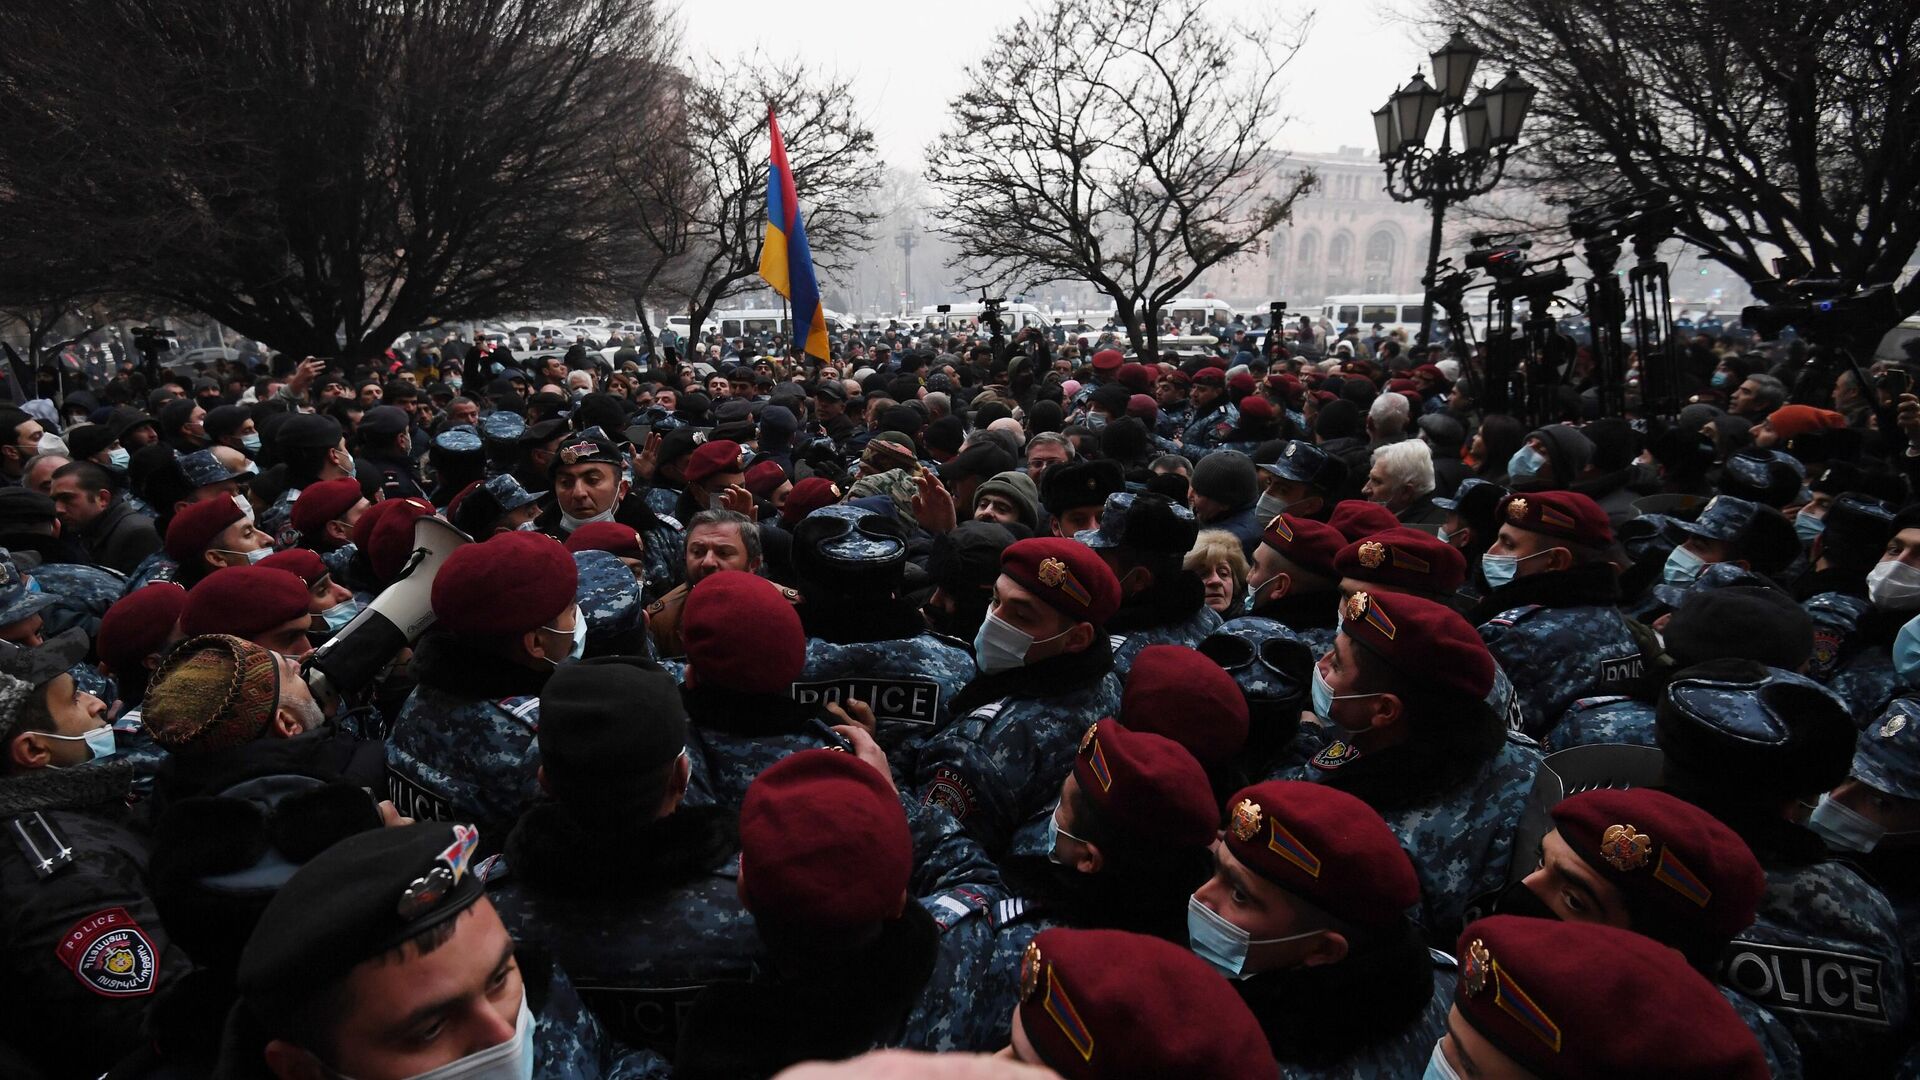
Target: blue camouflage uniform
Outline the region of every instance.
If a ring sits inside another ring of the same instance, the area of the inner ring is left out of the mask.
[[[795,702],[811,705],[857,698],[873,707],[877,723],[876,739],[890,754],[912,738],[944,728],[949,720],[948,704],[977,673],[971,653],[955,641],[926,631],[906,638],[840,643],[816,636],[807,638],[805,666],[791,688]]]
[[[283,531],[290,528],[290,517],[292,508],[302,489],[291,487],[284,491],[265,509],[259,512],[256,521],[256,528],[270,538],[279,538]],[[135,575],[139,574],[139,568],[136,568]]]
[[[165,554],[164,550],[158,550],[147,556],[129,573],[123,595],[137,590],[148,584],[159,581],[177,581],[178,564]]]
[[[1454,1001],[1457,965],[1455,959],[1446,953],[1429,949],[1434,967],[1434,985],[1431,998],[1418,1017],[1395,1034],[1360,1049],[1329,1065],[1313,1066],[1281,1061],[1279,1074],[1282,1080],[1337,1080],[1341,1078],[1388,1077],[1416,1077],[1430,1058],[1435,1044],[1446,1032],[1446,1021]]]
[[[1220,402],[1204,412],[1194,409],[1195,414],[1187,423],[1182,431],[1181,440],[1184,447],[1210,450],[1220,445],[1239,422],[1238,408],[1223,398]]]
[[[533,958],[522,954],[520,964],[535,1022],[533,1075],[536,1080],[666,1080],[672,1075],[668,1061],[654,1051],[629,1049],[611,1039],[585,1004],[564,970],[557,964],[543,966]],[[544,983],[535,994],[535,982]]]
[[[1605,695],[1578,699],[1567,711],[1560,723],[1549,733],[1546,745],[1551,752],[1578,746],[1601,744],[1657,745],[1655,734],[1656,711],[1653,704],[1625,695]]]
[[[543,802],[527,812],[506,842],[507,854],[480,864],[491,900],[515,942],[539,944],[567,969],[578,992],[613,1038],[625,1044],[671,1054],[678,1040],[680,1015],[700,989],[714,980],[750,978],[762,950],[752,919],[737,899],[737,820],[730,809],[685,807],[653,823],[620,826],[616,834],[583,831],[560,804]]]
[[[1160,406],[1152,434],[1158,439],[1171,441],[1183,431],[1191,419],[1192,408],[1189,402],[1184,400],[1172,406]]]
[[[1875,632],[1891,619],[1876,609],[1867,599],[1838,592],[1822,592],[1809,597],[1802,605],[1814,622],[1813,650],[1807,666],[1807,674],[1839,694],[1861,727],[1878,717],[1904,688],[1904,681],[1892,665],[1890,645]]]
[[[1544,756],[1535,742],[1520,733],[1509,731],[1503,746],[1462,785],[1405,807],[1375,807],[1406,849],[1420,879],[1422,898],[1420,922],[1429,941],[1457,940],[1470,899],[1504,886],[1509,878],[1516,831]],[[1346,741],[1330,737],[1304,766],[1283,769],[1271,779],[1303,780],[1338,784],[1338,772],[1362,756]]]
[[[598,550],[584,550],[573,554],[577,572],[576,600],[581,616],[587,620],[587,651],[589,655],[641,655],[650,640],[644,629],[641,585],[626,564],[615,554]]]
[[[1189,617],[1183,621],[1121,633],[1111,634],[1108,639],[1114,655],[1114,672],[1123,679],[1130,670],[1133,660],[1143,649],[1155,644],[1171,644],[1193,647],[1222,626],[1221,615],[1202,603]]]
[[[848,749],[846,741],[833,731],[817,705],[804,705],[779,696],[732,693],[721,689],[682,687],[682,695],[689,714],[688,745],[691,773],[686,799],[689,804],[739,808],[749,785],[764,770],[790,754],[809,749]]]
[[[1612,606],[1589,605],[1554,607],[1529,604],[1501,611],[1476,628],[1497,663],[1512,675],[1527,735],[1546,738],[1575,700],[1615,692],[1644,673],[1642,646],[1628,619]]]
[[[42,614],[45,621],[44,634],[50,636],[76,626],[85,629],[90,638],[97,634],[101,619],[112,604],[126,593],[127,578],[114,570],[99,566],[73,563],[46,563],[32,570],[30,575],[43,591],[56,598]]]

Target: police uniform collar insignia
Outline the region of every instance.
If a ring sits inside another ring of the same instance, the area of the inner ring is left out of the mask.
[[[1043,959],[1037,943],[1030,941],[1023,954],[1020,969],[1019,997],[1022,1002],[1029,1000],[1037,989],[1043,965]]]
[[[1248,842],[1258,833],[1263,808],[1251,799],[1242,799],[1234,808],[1230,825],[1233,836],[1241,842]]]
[[[1884,722],[1878,730],[1878,735],[1883,738],[1890,738],[1900,733],[1908,723],[1905,715],[1895,715]]]
[[[1529,505],[1527,500],[1523,498],[1516,498],[1509,501],[1507,511],[1509,519],[1515,522],[1519,522],[1525,519]]]
[[[1357,553],[1358,560],[1364,568],[1376,569],[1384,562],[1387,550],[1385,545],[1376,541],[1366,541],[1359,545]]]
[[[1462,960],[1461,973],[1462,986],[1470,997],[1480,995],[1487,987],[1490,980],[1492,960],[1490,952],[1481,939],[1474,939],[1470,944]]]
[[[466,825],[455,825],[451,827],[452,841],[436,858],[436,865],[425,874],[413,881],[403,893],[397,905],[401,918],[412,919],[428,912],[450,893],[465,874],[478,842],[478,828]]]
[[[1628,824],[1617,824],[1608,827],[1601,836],[1600,853],[1605,861],[1615,869],[1623,872],[1641,868],[1646,864],[1652,845],[1652,839]]]

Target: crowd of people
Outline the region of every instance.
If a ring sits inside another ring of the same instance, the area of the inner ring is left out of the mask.
[[[10,1077],[1276,1077],[1920,1076],[1911,996],[1920,932],[1920,402],[1904,363],[1806,380],[1804,346],[1703,336],[1683,349],[1677,415],[1602,416],[1584,359],[1543,418],[1485,411],[1476,358],[1306,323],[1261,341],[1231,326],[1196,355],[1130,356],[1122,338],[877,333],[835,343],[835,359],[757,354],[748,342],[517,357],[509,347],[431,338],[355,365],[266,354],[177,375],[130,354],[91,376],[72,365],[0,417],[0,924],[11,1005],[0,1012],[0,1073]]]

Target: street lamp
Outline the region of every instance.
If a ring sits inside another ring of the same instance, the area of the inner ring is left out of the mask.
[[[1483,52],[1456,29],[1442,48],[1430,56],[1435,81],[1431,86],[1419,72],[1372,114],[1380,158],[1387,171],[1387,191],[1397,202],[1427,201],[1433,212],[1420,340],[1431,343],[1433,315],[1432,286],[1440,254],[1444,213],[1449,204],[1489,192],[1502,177],[1509,152],[1518,144],[1520,129],[1537,90],[1511,69],[1497,85],[1479,90],[1470,104],[1466,101]],[[1425,138],[1437,112],[1442,118],[1442,140],[1438,149],[1427,148]],[[1456,149],[1452,141],[1457,120],[1463,148]]]

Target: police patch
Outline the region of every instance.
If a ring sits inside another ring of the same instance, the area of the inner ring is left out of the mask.
[[[1599,681],[1604,686],[1636,679],[1642,675],[1644,667],[1640,654],[1635,653],[1624,657],[1600,660],[1599,669]]]
[[[977,797],[973,785],[952,767],[942,766],[936,770],[923,801],[925,805],[943,807],[958,820],[964,821],[977,811]]]
[[[157,956],[151,940],[124,907],[114,907],[91,914],[62,934],[56,949],[61,964],[69,968],[88,990],[105,997],[134,997],[153,993],[157,979]]]
[[[1339,768],[1358,758],[1360,754],[1359,750],[1350,744],[1340,740],[1334,740],[1311,759],[1311,764],[1323,770],[1331,770]]]
[[[937,723],[941,704],[941,686],[933,680],[915,677],[878,678],[845,677],[812,681],[798,681],[791,684],[789,696],[797,703],[814,705],[843,702],[851,698],[867,703],[879,722],[931,727]]]
[[[1877,957],[1756,942],[1735,938],[1723,954],[1721,980],[1770,1010],[1820,1015],[1882,1027],[1889,1025],[1884,996],[1883,962]]]
[[[1906,726],[1907,720],[1904,715],[1896,715],[1885,721],[1877,731],[1880,738],[1890,738],[1898,734]]]
[[[1824,680],[1834,672],[1841,652],[1843,636],[1838,630],[1816,624],[1813,637],[1813,648],[1808,664],[1808,675]]]

